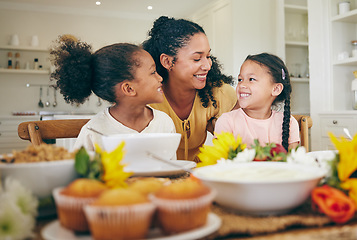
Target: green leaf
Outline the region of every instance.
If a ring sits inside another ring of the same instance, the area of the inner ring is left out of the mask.
[[[81,147],[77,152],[75,156],[75,169],[77,172],[79,174],[85,177],[89,170],[90,160],[90,158],[84,147]]]

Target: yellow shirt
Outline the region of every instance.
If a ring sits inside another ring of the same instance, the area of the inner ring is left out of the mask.
[[[201,100],[197,92],[191,112],[188,118],[184,120],[180,119],[173,110],[165,97],[162,103],[149,104],[154,108],[162,111],[168,114],[172,119],[176,127],[176,131],[182,135],[180,144],[177,153],[177,159],[184,160],[199,161],[195,159],[200,147],[204,144],[207,134],[207,129],[215,129],[212,125],[212,120],[217,118],[222,114],[231,110],[235,105],[237,101],[237,96],[233,87],[227,84],[223,84],[221,87],[213,89],[213,96],[217,103],[217,108],[215,108],[210,104],[206,109],[202,105]]]

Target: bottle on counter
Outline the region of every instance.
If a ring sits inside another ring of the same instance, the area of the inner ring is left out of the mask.
[[[35,58],[34,61],[34,70],[39,70],[39,67],[38,58]]]
[[[8,52],[8,64],[7,68],[10,69],[12,69],[12,52]]]
[[[15,69],[20,69],[20,63],[19,59],[20,57],[20,53],[16,53],[15,56],[15,61],[16,59],[15,64]]]

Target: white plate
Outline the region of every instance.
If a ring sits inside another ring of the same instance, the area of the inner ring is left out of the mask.
[[[195,167],[196,167],[196,163],[191,161],[181,160],[172,160],[174,164],[181,166],[183,169],[167,164],[163,163],[158,167],[156,167],[152,169],[135,169],[126,168],[126,170],[135,172],[133,176],[168,176],[181,174],[185,172],[184,168],[185,169],[191,169]]]
[[[196,229],[189,231],[173,235],[167,236],[162,235],[159,229],[155,228],[150,230],[147,239],[152,240],[185,240],[196,239],[204,237],[218,230],[221,225],[221,220],[218,216],[213,213],[209,213],[206,225]],[[93,238],[89,235],[76,235],[71,231],[64,228],[60,225],[59,220],[55,220],[45,226],[41,232],[42,237],[47,240],[92,240]]]

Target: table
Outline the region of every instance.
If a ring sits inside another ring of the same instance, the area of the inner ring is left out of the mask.
[[[256,217],[240,214],[230,209],[225,208],[216,204],[212,205],[212,212],[219,216],[222,220],[222,224],[219,230],[203,239],[207,240],[220,239],[260,240],[291,239],[297,240],[302,239],[312,239],[316,240],[325,239],[337,240],[341,239],[346,240],[354,239],[357,240],[357,214],[348,224],[342,225],[335,225],[327,216],[313,212],[308,201],[303,205],[289,213],[284,215],[278,216]],[[56,219],[56,215],[44,218],[39,218],[35,229],[36,239],[44,240],[40,235],[41,229],[47,224]],[[172,181],[179,181],[189,176],[188,173],[180,176],[170,177]]]

